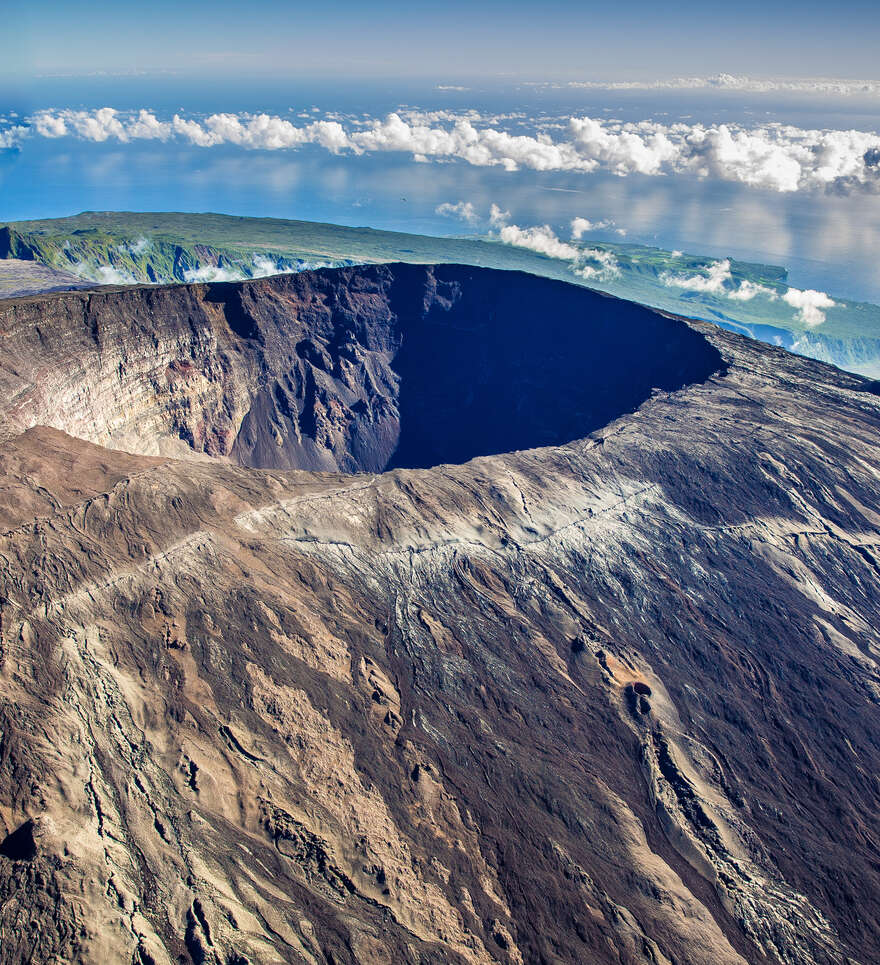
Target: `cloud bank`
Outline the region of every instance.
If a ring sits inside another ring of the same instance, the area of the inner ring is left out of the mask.
[[[642,81],[578,81],[529,84],[535,87],[607,90],[709,90],[736,91],[750,93],[790,93],[845,96],[880,97],[880,81],[818,78],[766,79],[725,73],[710,76],[696,77],[683,77]]]
[[[499,208],[496,204],[491,204],[489,222],[496,229],[494,234],[502,243],[530,250],[554,258],[570,262],[573,273],[585,279],[597,281],[607,281],[621,274],[620,265],[612,252],[596,248],[584,248],[562,241],[549,225],[523,227],[509,223],[510,213]],[[573,238],[575,230],[575,222],[585,222],[591,224],[587,219],[577,218],[572,222]]]
[[[295,273],[306,268],[322,267],[319,265],[304,265],[296,268],[286,267],[265,255],[253,254],[252,259],[252,267],[246,269],[242,266],[226,266],[203,265],[184,271],[184,280],[188,283],[206,283],[232,281],[240,281],[250,278],[260,278],[278,274]]]
[[[28,137],[74,137],[91,141],[178,140],[202,148],[232,145],[251,150],[295,150],[311,144],[334,153],[406,152],[416,161],[460,161],[476,166],[499,166],[507,170],[562,171],[587,174],[602,170],[621,177],[632,175],[661,176],[680,174],[737,182],[779,192],[819,190],[880,192],[880,133],[854,130],[810,130],[776,123],[753,127],[731,124],[711,125],[571,117],[542,129],[536,120],[530,133],[522,133],[526,122],[512,115],[482,119],[474,110],[459,114],[444,111],[392,113],[383,118],[349,120],[321,119],[301,124],[275,115],[218,113],[203,117],[174,116],[164,121],[148,110],[125,114],[109,108],[92,111],[63,110],[38,112],[22,123],[0,131],[0,146],[11,147]]]
[[[690,273],[662,272],[658,280],[667,287],[742,302],[761,297],[772,302],[781,300],[797,310],[793,317],[811,329],[826,321],[826,310],[837,305],[826,293],[789,287],[784,293],[747,279],[735,280],[730,258],[712,262]],[[549,224],[524,227],[511,222],[511,214],[494,203],[490,207],[487,220],[491,227],[490,234],[504,244],[525,249],[570,263],[572,272],[581,278],[599,283],[610,281],[622,275],[622,268],[614,252],[601,248],[588,248],[563,241]],[[460,201],[455,203],[447,202],[437,206],[436,212],[473,223],[483,220],[471,202]],[[586,232],[609,227],[614,223],[607,221],[593,222],[579,215],[570,221],[572,241],[579,241]],[[673,257],[681,257],[682,252],[672,252]]]
[[[302,263],[294,267],[286,266],[265,255],[253,253],[250,265],[244,263],[222,266],[210,265],[198,265],[183,272],[184,281],[188,283],[205,283],[237,281],[333,266],[325,262]],[[111,265],[95,265],[80,261],[65,268],[79,277],[103,285],[131,285],[144,284],[146,279],[136,277],[128,270]],[[142,236],[130,244],[118,247],[121,253],[142,254],[152,246],[152,240]],[[175,280],[171,277],[164,279],[164,283]]]

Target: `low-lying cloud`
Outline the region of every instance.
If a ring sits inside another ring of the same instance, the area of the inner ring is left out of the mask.
[[[573,273],[585,279],[596,281],[607,281],[620,274],[620,266],[613,252],[597,248],[583,248],[561,240],[553,229],[548,225],[524,227],[509,223],[510,213],[499,208],[496,204],[491,204],[489,222],[496,229],[492,234],[505,244],[530,250],[546,256],[570,262]]]
[[[185,283],[206,283],[236,281],[244,280],[246,276],[242,270],[235,268],[229,268],[212,265],[204,265],[184,270],[183,274]]]
[[[443,202],[434,209],[437,214],[457,218],[472,224],[487,222],[490,228],[490,235],[511,246],[524,248],[546,256],[572,262],[575,273],[584,278],[595,279],[608,279],[620,273],[620,267],[613,253],[597,248],[586,249],[562,240],[549,224],[524,227],[511,223],[511,213],[492,203],[486,217],[480,214],[472,202]],[[570,221],[572,241],[580,241],[586,233],[611,229],[622,235],[626,234],[625,230],[615,228],[612,220],[593,221],[579,215]]]
[[[826,321],[826,309],[835,307],[836,303],[825,293],[810,289],[802,290],[789,287],[784,293],[744,278],[737,284],[733,276],[729,258],[709,264],[695,274],[681,274],[667,271],[660,275],[661,282],[668,287],[674,287],[689,291],[722,297],[737,301],[749,301],[759,296],[771,301],[781,300],[797,310],[793,318],[810,327],[815,327]]]
[[[574,268],[574,273],[587,280],[606,281],[621,275],[620,265],[613,253],[603,249],[591,248],[579,250],[579,258]]]
[[[509,224],[501,227],[498,233],[499,239],[506,244],[531,250],[549,257],[572,261],[578,258],[580,254],[580,250],[574,246],[560,240],[553,230],[547,225],[522,228],[514,224]]]
[[[152,240],[142,235],[126,245],[121,246],[123,250],[133,255],[138,256],[143,254],[152,248],[153,244]]]
[[[729,294],[728,286],[732,281],[731,263],[729,259],[715,262],[708,266],[703,273],[687,275],[664,272],[660,275],[661,282],[668,287],[675,287],[686,290],[711,294]]]
[[[279,274],[295,273],[306,268],[321,267],[321,265],[304,265],[295,267],[286,267],[282,264],[265,255],[253,254],[250,266],[238,265],[217,266],[213,265],[201,265],[184,271],[184,280],[188,283],[205,283],[235,281],[240,281],[250,278],[261,278]]]
[[[137,284],[138,280],[128,271],[109,265],[92,265],[81,261],[69,266],[65,266],[68,271],[80,278],[102,285],[130,285]]]
[[[626,235],[626,229],[615,228],[615,222],[607,219],[594,222],[582,217],[575,217],[571,222],[571,231],[573,240],[580,240],[585,233],[612,229],[618,234],[622,236]]]
[[[774,123],[750,127],[738,124],[662,123],[652,120],[635,122],[574,116],[552,124],[525,120],[517,116],[483,118],[476,112],[394,112],[383,118],[351,119],[345,125],[338,119],[319,119],[300,124],[276,115],[219,113],[203,117],[174,116],[164,121],[147,109],[128,114],[108,108],[92,111],[41,111],[0,133],[0,146],[13,146],[28,136],[55,138],[70,136],[96,142],[176,139],[204,148],[233,145],[252,150],[295,150],[311,144],[334,153],[403,152],[418,161],[458,160],[476,166],[499,166],[507,170],[565,171],[587,173],[603,170],[622,177],[638,174],[651,177],[680,174],[731,181],[780,192],[823,189],[843,192],[880,191],[880,134],[866,131],[805,129]]]
[[[814,290],[801,290],[790,288],[782,297],[787,304],[798,309],[796,316],[800,321],[810,327],[818,326],[826,320],[824,309],[834,307],[836,303],[825,293]]]

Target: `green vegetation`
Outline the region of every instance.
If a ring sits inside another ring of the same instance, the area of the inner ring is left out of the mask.
[[[573,243],[585,256],[578,264],[484,238],[441,238],[309,222],[238,217],[215,214],[88,212],[70,218],[12,223],[0,229],[0,258],[26,258],[97,283],[166,283],[199,280],[238,279],[317,266],[398,261],[421,263],[446,262],[522,271],[592,287],[674,313],[701,318],[874,377],[880,374],[880,307],[834,297],[835,306],[823,309],[826,319],[811,327],[798,318],[796,309],[781,299],[789,288],[785,268],[733,261],[724,291],[700,291],[668,284],[670,279],[704,276],[715,260],[633,244]],[[736,300],[724,293],[745,284],[759,289],[753,298]],[[595,270],[593,274],[577,274],[584,265]],[[599,260],[588,253],[601,252]]]

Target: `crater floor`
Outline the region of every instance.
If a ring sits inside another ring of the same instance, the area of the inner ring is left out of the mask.
[[[100,291],[0,302],[0,957],[4,962],[187,963],[507,963],[868,965],[880,959],[880,633],[880,400],[874,383],[713,328],[526,276],[449,267],[380,267],[309,273],[236,285]]]

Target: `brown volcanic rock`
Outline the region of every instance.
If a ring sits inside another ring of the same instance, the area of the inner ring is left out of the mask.
[[[39,262],[0,256],[0,298],[9,298],[63,290],[82,289],[95,287],[93,283],[86,281],[75,275],[50,267]],[[0,249],[3,243],[0,237]]]
[[[8,436],[0,461],[0,619],[0,956],[4,961],[187,962],[872,962],[880,958],[878,842],[880,554],[880,403],[860,379],[697,323],[676,320],[564,285],[471,269],[390,267],[316,273],[219,289],[202,286],[56,297],[0,304]],[[367,443],[395,440],[382,465],[496,452],[462,465],[358,475],[279,471],[297,458],[363,465]],[[229,460],[156,458],[177,432],[175,451],[214,437]],[[59,428],[147,453],[132,456],[64,435]],[[328,373],[321,407],[304,386]],[[273,450],[261,440],[266,419],[283,435]],[[298,410],[285,424],[275,385]],[[13,435],[40,418],[57,426]],[[490,317],[493,304],[509,313],[503,328]]]

